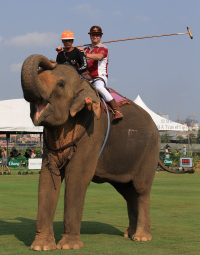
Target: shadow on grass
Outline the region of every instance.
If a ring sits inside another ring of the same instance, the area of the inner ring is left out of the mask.
[[[14,219],[13,220],[5,221],[0,220],[0,235],[4,235],[10,236],[8,235],[13,235],[27,246],[31,245],[34,239],[36,232],[36,221],[31,219],[20,217]],[[116,228],[108,224],[98,222],[90,221],[83,221],[81,224],[81,234],[84,235],[100,234],[117,235],[123,236],[122,232]],[[57,242],[62,238],[63,230],[64,232],[63,222],[54,222],[54,230],[56,242]]]

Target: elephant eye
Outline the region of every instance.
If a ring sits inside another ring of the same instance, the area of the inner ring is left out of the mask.
[[[60,88],[64,88],[64,82],[63,81],[59,81],[57,84],[57,86],[62,87]]]

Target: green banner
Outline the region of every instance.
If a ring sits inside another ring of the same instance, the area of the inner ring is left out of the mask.
[[[164,162],[165,165],[171,165],[173,162],[173,160],[171,159],[165,159]]]
[[[21,164],[19,160],[13,159],[15,160],[12,160],[8,161],[8,166],[12,168],[15,168],[20,167]]]
[[[13,158],[15,157],[9,157],[7,158],[8,162],[8,166],[12,168],[16,168],[22,166],[20,167],[25,166],[27,165],[27,159],[25,158],[17,157]]]

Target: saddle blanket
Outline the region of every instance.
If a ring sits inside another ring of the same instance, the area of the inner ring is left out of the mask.
[[[110,93],[117,103],[124,102],[122,101],[127,101],[128,99],[127,98],[122,96],[111,88],[107,88]]]
[[[111,88],[109,88],[107,87],[108,90],[114,99],[115,99],[118,106],[121,107],[124,105],[129,104],[135,104],[134,102],[121,95]],[[104,104],[103,103],[102,101],[101,104],[101,108],[102,112],[107,110],[106,109],[106,108]],[[108,104],[107,105],[107,106],[109,110],[109,111],[113,111],[112,110]]]

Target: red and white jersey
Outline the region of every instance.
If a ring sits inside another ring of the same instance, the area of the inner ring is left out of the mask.
[[[95,60],[88,58],[87,57],[88,67],[88,71],[90,72],[90,76],[93,78],[98,77],[108,77],[108,50],[106,46],[101,43],[99,44],[93,48],[91,47],[87,47],[84,49],[86,53],[93,54],[101,54],[103,55],[103,59],[101,60]]]

